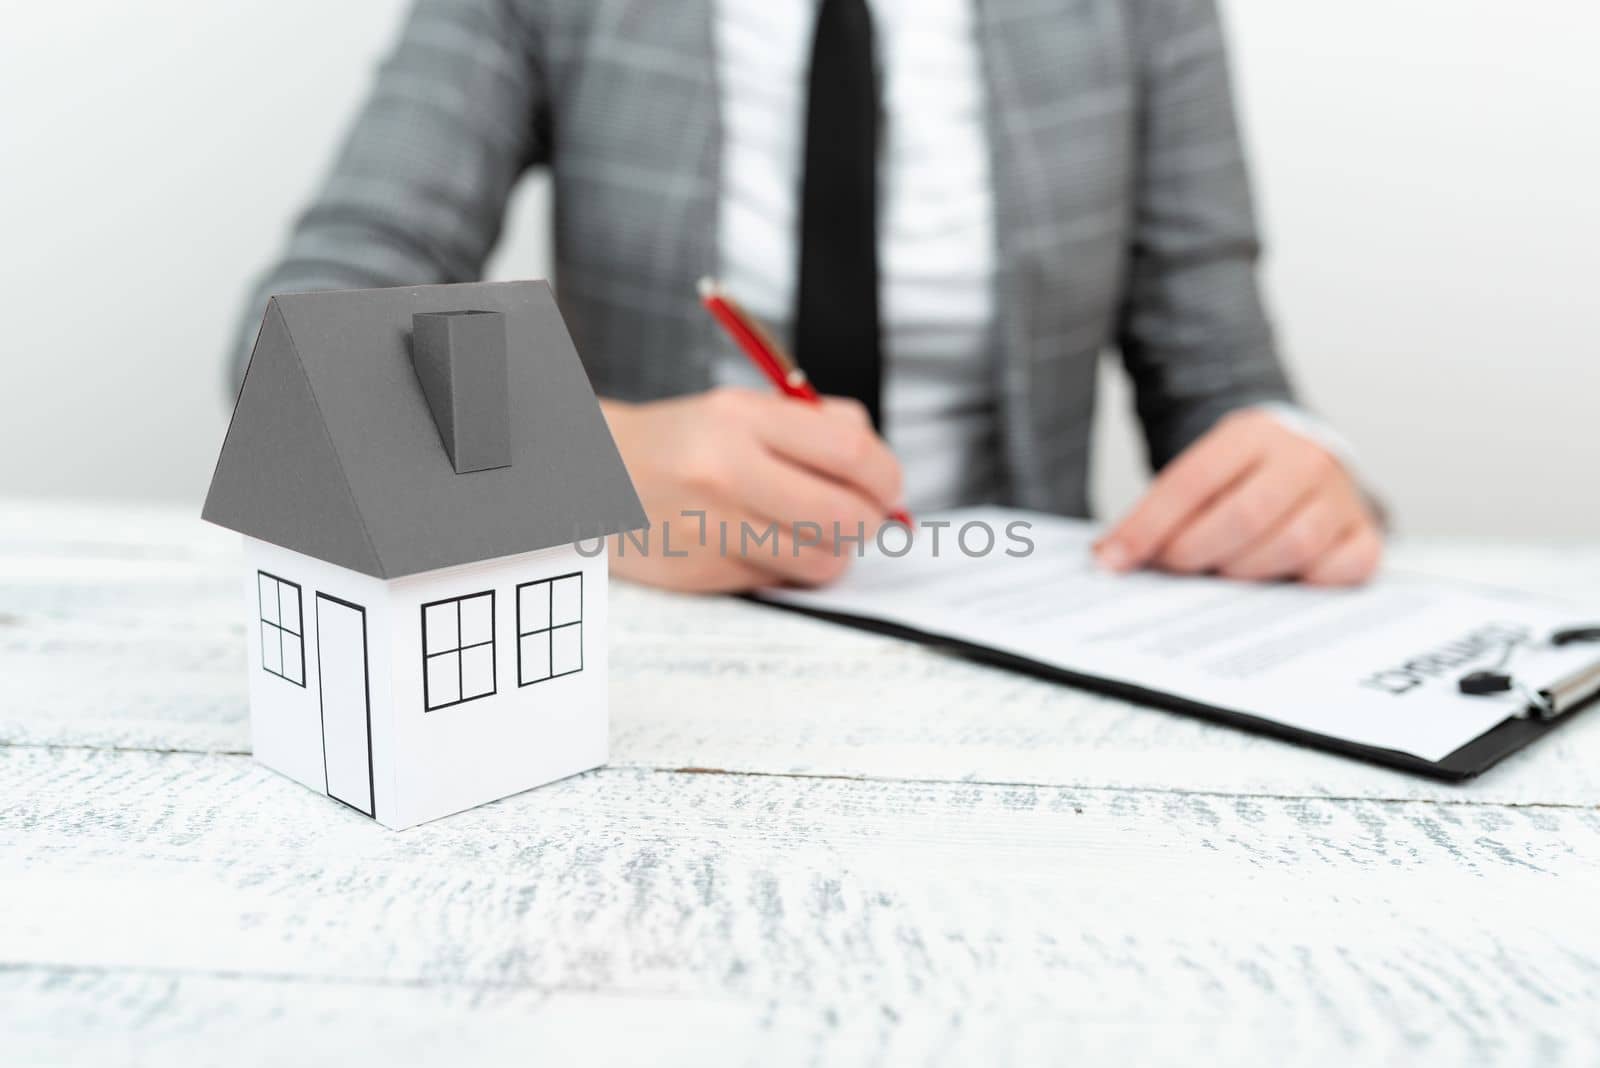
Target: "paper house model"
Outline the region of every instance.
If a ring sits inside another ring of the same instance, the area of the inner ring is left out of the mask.
[[[547,284],[522,282],[308,293],[270,300],[204,506],[203,518],[245,535],[244,589],[252,739],[255,756],[268,766],[392,828],[407,827],[596,767],[607,761],[607,564],[601,536],[646,525],[645,516]]]

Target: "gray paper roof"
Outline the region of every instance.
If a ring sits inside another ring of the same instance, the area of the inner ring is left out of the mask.
[[[271,298],[202,513],[211,522],[366,574],[388,578],[521,553],[644,526],[647,521],[547,283],[512,282],[294,294]],[[457,474],[445,449],[410,359],[412,316],[419,311],[499,310],[506,318],[512,462],[508,467]]]

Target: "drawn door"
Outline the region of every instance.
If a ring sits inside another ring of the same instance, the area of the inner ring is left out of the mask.
[[[374,816],[367,644],[365,613],[362,607],[319,592],[316,596],[318,657],[326,788],[327,795],[367,815]]]

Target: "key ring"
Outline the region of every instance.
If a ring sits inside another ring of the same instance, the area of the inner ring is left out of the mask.
[[[1462,694],[1472,696],[1488,696],[1515,691],[1540,718],[1549,718],[1556,714],[1555,704],[1549,695],[1528,685],[1513,674],[1505,670],[1517,649],[1527,644],[1527,639],[1519,637],[1508,639],[1499,658],[1491,667],[1470,672],[1458,678],[1458,689]],[[1552,633],[1548,640],[1550,645],[1558,647],[1576,643],[1600,641],[1600,625],[1581,625],[1559,629]]]

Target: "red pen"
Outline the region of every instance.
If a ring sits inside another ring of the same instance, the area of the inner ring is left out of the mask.
[[[813,404],[821,404],[821,398],[804,373],[777,340],[752,316],[747,313],[713,278],[704,277],[697,283],[701,302],[757,368],[786,396]],[[888,518],[909,528],[913,526],[911,516],[904,510],[898,509],[890,512]]]

